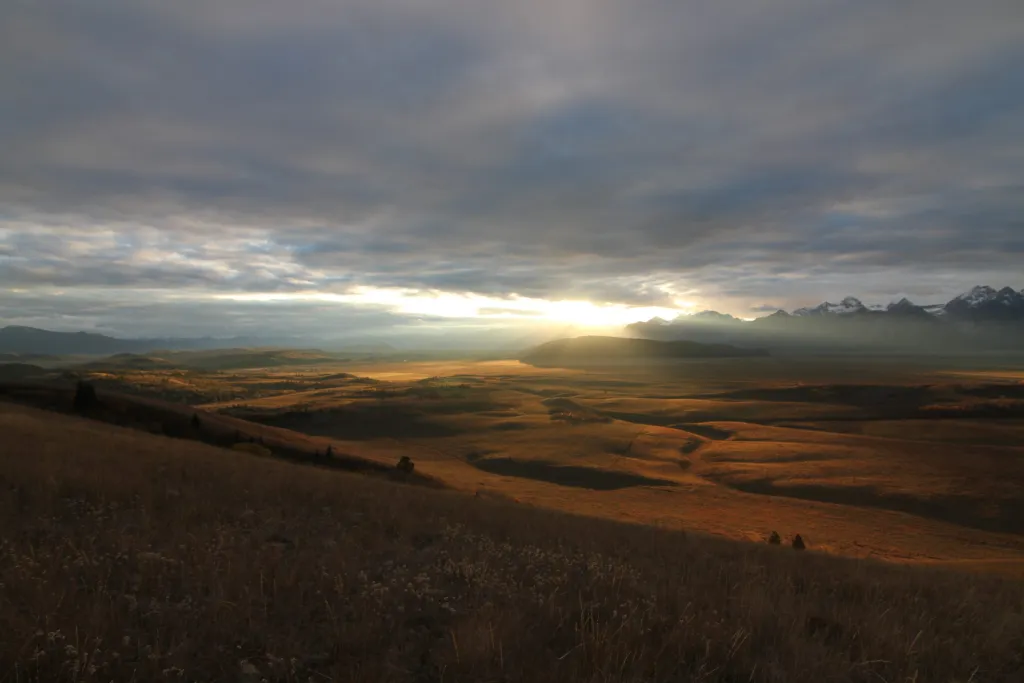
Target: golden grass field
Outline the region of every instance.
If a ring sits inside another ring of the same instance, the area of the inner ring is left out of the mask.
[[[403,454],[413,458],[418,473],[464,493],[510,499],[543,508],[759,542],[776,530],[786,539],[798,533],[817,550],[833,554],[1024,575],[1024,388],[1018,367],[910,362],[904,359],[716,359],[604,370],[537,368],[514,361],[317,361],[317,354],[274,355],[274,367],[246,367],[260,361],[235,350],[226,356],[228,369],[215,370],[217,354],[203,352],[201,367],[167,367],[168,360],[132,359],[132,367],[91,365],[86,376],[100,388],[169,400],[183,416],[197,409],[225,423],[227,435],[238,430],[276,439],[279,447],[311,453],[327,449],[388,468]]]
[[[602,455],[602,449],[634,433],[616,422],[563,424],[505,385],[473,428],[524,420],[530,428],[493,430],[490,446],[528,462],[530,453],[519,437],[537,428],[539,457],[603,473],[598,482],[660,477],[672,482],[595,490],[578,471],[556,485],[535,477],[490,474],[444,452],[473,445],[465,432],[447,436],[435,459],[405,443],[423,468],[449,477],[454,485],[515,494],[538,507],[297,464],[0,401],[0,681],[21,683],[139,681],[538,682],[874,682],[1015,683],[1024,676],[1024,583],[985,575],[833,557],[813,549],[836,528],[852,534],[853,508],[743,493],[663,461],[677,444],[659,427],[624,456]],[[859,533],[867,534],[872,520],[904,524],[892,547],[927,538],[998,564],[997,548],[1011,549],[1012,538],[972,531],[958,536],[945,524],[866,509]],[[733,522],[751,532],[807,530],[810,552],[542,510],[542,506],[672,525],[695,522],[736,537]],[[745,423],[721,422],[695,431],[694,470],[719,466],[709,452],[733,441]],[[383,454],[385,436],[343,442]],[[266,428],[266,443],[280,449],[285,435]]]
[[[546,508],[761,542],[773,529],[788,537],[798,533],[823,552],[904,562],[957,565],[1024,576],[1024,386],[989,371],[973,376],[933,369],[879,364],[812,364],[762,358],[682,364],[669,373],[538,369],[512,361],[374,364],[346,368],[353,375],[379,380],[375,385],[353,378],[340,384],[204,405],[205,410],[224,412],[331,440],[343,452],[387,463],[410,453],[420,470],[461,491],[507,497]],[[992,405],[1010,406],[1011,415],[986,416]]]
[[[1024,384],[1019,367],[854,359],[716,359],[601,369],[540,369],[514,361],[340,361],[311,354],[233,352],[222,369],[209,351],[192,367],[137,357],[98,362],[0,384],[0,629],[0,682],[161,680],[300,681],[1024,681],[1024,418]],[[71,417],[75,376],[96,386],[101,405]],[[416,472],[401,474],[394,463],[411,456]],[[786,547],[800,533],[811,552]],[[782,548],[764,542],[774,530],[783,537]]]

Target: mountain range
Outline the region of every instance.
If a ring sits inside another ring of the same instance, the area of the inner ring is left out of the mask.
[[[686,340],[706,344],[728,344],[748,348],[821,352],[859,352],[968,353],[1024,350],[1024,290],[978,286],[942,304],[917,304],[905,298],[887,305],[869,305],[850,295],[837,303],[828,302],[787,312],[783,310],[749,321],[711,310],[669,319],[655,318],[625,326],[623,336],[662,341]],[[0,362],[27,362],[44,355],[111,355],[121,353],[144,353],[156,350],[194,350],[251,347],[321,348],[326,350],[376,354],[396,352],[396,348],[383,340],[367,338],[324,339],[267,337],[124,339],[88,332],[59,332],[23,326],[0,327]],[[550,331],[510,335],[508,330],[493,330],[462,340],[462,348],[522,349],[555,337],[573,337],[580,333],[568,325],[557,336]],[[403,347],[437,348],[437,340],[423,336],[406,341]]]
[[[200,338],[173,338],[125,339],[89,332],[60,332],[24,326],[7,326],[0,329],[0,361],[28,360],[43,355],[78,355],[103,356],[124,353],[143,353],[159,350],[203,350],[229,348],[277,347],[307,348],[312,345],[308,340],[297,338],[277,338],[246,336],[223,338],[204,337]],[[354,353],[391,353],[395,348],[383,341],[368,339],[350,339],[330,345],[331,349]]]
[[[790,311],[780,310],[749,322],[714,310],[680,316],[670,321],[659,318],[627,325],[626,332],[629,336],[662,340],[690,339],[695,341],[763,346],[770,348],[791,347],[804,349],[869,350],[960,352],[1019,349],[1024,341],[1024,290],[977,286],[943,304],[917,304],[905,298],[886,305],[870,305],[851,295],[836,303],[827,302]]]
[[[1024,322],[1024,290],[1018,291],[1008,287],[998,290],[988,286],[977,286],[944,304],[918,305],[905,298],[886,306],[865,304],[855,297],[847,297],[837,304],[826,302],[812,308],[799,308],[789,315],[800,317],[814,316],[879,314],[944,317],[952,320],[966,322]]]

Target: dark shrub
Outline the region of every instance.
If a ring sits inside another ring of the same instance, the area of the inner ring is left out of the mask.
[[[80,380],[76,386],[76,391],[73,402],[73,407],[76,412],[83,412],[96,408],[99,404],[96,392],[94,386],[84,381]]]

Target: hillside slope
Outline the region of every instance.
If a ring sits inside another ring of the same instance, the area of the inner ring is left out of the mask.
[[[541,511],[516,505],[280,462],[8,404],[0,405],[0,642],[0,669],[19,681],[203,680],[208,681],[677,681],[1018,681],[1024,671],[1024,585],[996,579],[851,561],[760,545],[740,544]]]

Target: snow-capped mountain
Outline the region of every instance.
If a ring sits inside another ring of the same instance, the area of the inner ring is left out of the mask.
[[[933,304],[919,305],[906,298],[885,305],[864,303],[857,297],[847,296],[838,303],[824,302],[816,306],[798,308],[790,313],[782,309],[756,320],[771,321],[805,318],[864,317],[872,319],[882,316],[908,315],[977,321],[997,320],[1001,321],[1012,320],[1024,323],[1024,290],[1018,291],[1006,286],[999,290],[989,286],[977,286],[944,304]],[[739,318],[711,310],[706,310],[690,315],[682,315],[669,322],[659,317],[635,325],[669,327],[698,322],[742,322]]]
[[[626,329],[628,335],[661,340],[687,339],[712,343],[748,344],[764,347],[790,347],[806,349],[895,349],[938,352],[953,351],[966,353],[986,349],[1018,349],[1024,347],[1024,292],[1007,287],[998,290],[988,286],[977,286],[944,304],[917,304],[906,297],[885,305],[866,304],[857,297],[849,296],[836,303],[827,301],[815,306],[799,308],[790,313],[782,309],[748,323],[732,316],[712,311],[680,316],[669,322],[659,319],[629,325]]]
[[[1024,320],[1024,294],[1006,286],[999,290],[986,286],[979,286],[953,299],[944,306],[944,315],[954,319],[973,322],[1012,322]]]
[[[839,303],[835,304],[829,302],[825,302],[815,307],[806,307],[794,310],[792,315],[799,317],[833,315],[847,315],[865,312],[869,310],[860,300],[852,296],[848,296]]]
[[[791,314],[796,317],[814,317],[845,316],[868,313],[887,313],[919,315],[923,313],[938,318],[946,317],[977,322],[1018,320],[1024,321],[1024,290],[1019,292],[1009,287],[998,290],[989,286],[977,286],[944,304],[918,305],[906,298],[886,305],[866,305],[858,298],[851,296],[845,298],[838,304],[825,302],[816,306],[796,309]]]
[[[989,286],[977,286],[966,292],[954,298],[950,303],[959,302],[971,307],[978,307],[994,299],[998,294],[997,290]]]

